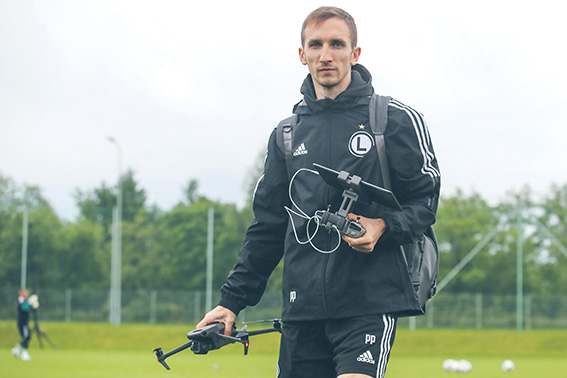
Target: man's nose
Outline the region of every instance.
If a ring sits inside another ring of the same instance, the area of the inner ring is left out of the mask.
[[[324,45],[321,50],[321,52],[319,60],[322,62],[330,62],[332,59],[329,46]]]

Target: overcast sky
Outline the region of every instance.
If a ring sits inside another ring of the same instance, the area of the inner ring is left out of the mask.
[[[118,148],[106,139],[111,135],[123,149],[123,169],[131,168],[151,203],[166,211],[182,199],[182,189],[191,178],[199,181],[201,193],[211,198],[241,204],[244,200],[243,178],[265,146],[270,132],[279,120],[291,114],[292,106],[300,100],[299,88],[308,70],[298,60],[300,26],[307,13],[325,3],[307,0],[279,1],[98,1],[76,0],[58,1],[0,0],[0,173],[22,184],[38,185],[60,216],[71,221],[78,215],[72,192],[117,183]],[[468,193],[474,190],[496,202],[508,192],[529,184],[537,193],[545,193],[552,183],[567,183],[567,74],[566,24],[560,1],[349,1],[332,2],[350,12],[357,22],[362,53],[360,62],[371,71],[376,92],[390,95],[422,112],[427,120],[442,173],[442,194],[450,195],[459,187]]]

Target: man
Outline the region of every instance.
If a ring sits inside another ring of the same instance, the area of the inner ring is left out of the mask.
[[[417,240],[435,220],[440,181],[438,168],[425,124],[420,113],[392,99],[388,108],[388,126],[385,136],[393,190],[404,209],[400,211],[359,201],[354,205],[349,218],[358,221],[367,232],[360,238],[343,237],[343,243],[334,232],[307,232],[308,222],[291,221],[283,207],[291,207],[290,193],[297,208],[310,215],[331,205],[336,210],[341,202],[341,191],[325,184],[319,176],[309,172],[298,172],[291,185],[286,168],[286,159],[279,143],[276,128],[269,141],[264,173],[258,183],[254,197],[255,218],[249,228],[237,262],[223,287],[219,305],[207,314],[197,327],[216,321],[225,323],[225,333],[229,334],[236,316],[244,307],[255,304],[261,299],[269,275],[284,256],[282,289],[284,302],[282,314],[283,326],[277,375],[282,378],[346,378],[383,377],[394,339],[397,314],[416,311],[415,298],[399,245]],[[354,21],[349,14],[339,8],[323,7],[311,13],[303,23],[299,59],[310,71],[301,88],[303,100],[293,108],[298,121],[294,128],[291,165],[293,173],[318,163],[338,171],[344,170],[377,185],[383,185],[376,147],[362,148],[373,138],[369,129],[369,103],[373,90],[369,72],[357,63],[361,53]],[[338,249],[331,253],[319,253],[314,246],[321,251],[331,251],[339,243]],[[308,236],[312,243],[304,243]]]
[[[21,338],[21,342],[12,349],[12,354],[18,358],[27,361],[31,359],[28,350],[29,343],[31,339],[31,332],[29,326],[29,314],[32,309],[32,304],[28,300],[28,293],[26,289],[21,289],[19,293],[18,302],[18,312],[17,325]]]

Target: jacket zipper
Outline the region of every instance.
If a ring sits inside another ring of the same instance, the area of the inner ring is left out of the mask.
[[[329,254],[325,254],[321,280],[322,295],[323,309],[326,317],[328,315],[327,300],[326,276],[326,272],[329,258]],[[328,112],[327,135],[327,166],[330,162],[331,150],[332,119],[332,112],[330,111]],[[326,187],[326,204],[330,203],[330,190],[328,184]],[[329,246],[330,244],[330,234],[327,239]]]

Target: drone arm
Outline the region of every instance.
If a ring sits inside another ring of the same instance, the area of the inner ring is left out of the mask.
[[[272,329],[265,329],[253,331],[249,331],[248,334],[250,336],[258,335],[263,334],[274,332],[280,332],[282,331],[274,328],[270,328]]]
[[[229,336],[219,333],[217,336],[218,338],[226,340],[227,342],[232,344],[237,342],[241,343],[243,342],[241,338],[237,337]]]
[[[157,357],[159,363],[163,365],[167,370],[170,370],[170,368],[166,362],[165,363],[165,359],[177,353],[189,348],[193,345],[193,341],[190,341],[164,354],[161,348],[156,348],[153,350],[155,353]]]

